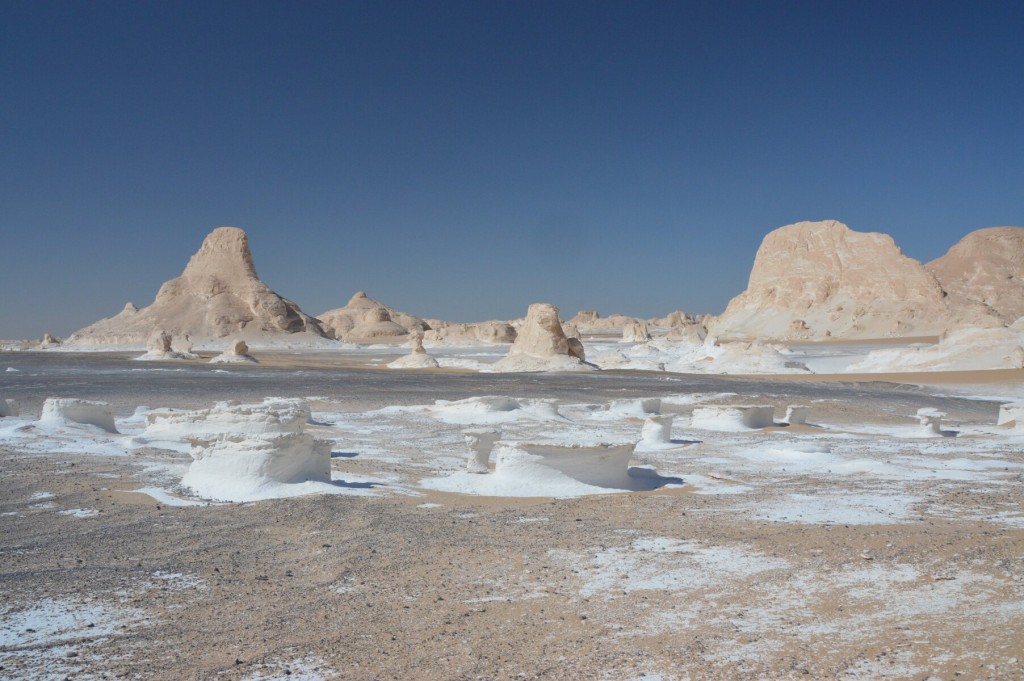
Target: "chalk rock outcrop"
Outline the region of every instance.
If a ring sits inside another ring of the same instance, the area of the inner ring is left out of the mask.
[[[567,323],[577,328],[581,334],[596,335],[622,335],[624,327],[643,321],[638,318],[617,314],[613,314],[607,317],[601,317],[597,311],[591,310],[581,310],[571,319]]]
[[[475,343],[511,343],[515,341],[517,333],[513,325],[504,321],[490,321],[471,323],[457,323],[438,320],[425,320],[431,329],[424,334],[426,341],[432,343],[470,344]]]
[[[211,359],[208,363],[258,363],[257,359],[249,354],[249,348],[245,341],[236,338],[225,351]]]
[[[396,310],[378,301],[368,297],[364,292],[358,291],[345,306],[322,313],[317,317],[336,339],[354,342],[373,342],[402,341],[411,330],[425,331],[430,328],[428,324],[418,317]]]
[[[39,349],[47,349],[59,346],[62,344],[62,341],[48,333],[45,333],[39,344]]]
[[[495,371],[517,372],[524,371],[546,371],[587,370],[596,368],[585,363],[582,343],[575,339],[566,338],[559,317],[559,311],[555,306],[543,303],[529,305],[527,316],[509,352],[508,356],[493,365]]]
[[[150,442],[179,440],[191,443],[192,463],[181,482],[203,497],[228,501],[247,501],[268,496],[282,496],[282,485],[294,485],[300,488],[296,492],[318,490],[302,483],[330,483],[330,443],[317,440],[304,430],[310,416],[308,404],[301,400],[268,399],[261,404],[246,405],[230,402],[220,402],[210,409],[181,411],[171,410],[154,411],[147,415],[147,426],[141,437]]]
[[[629,323],[624,326],[622,334],[622,342],[633,343],[645,343],[651,341],[651,336],[646,322],[641,320],[636,322]]]
[[[967,327],[955,330],[943,336],[938,343],[931,345],[920,344],[901,348],[889,348],[870,351],[862,360],[847,366],[845,373],[889,373],[931,371],[961,371],[1024,368],[1024,323],[1016,324],[1003,328]]]
[[[415,369],[430,368],[438,368],[439,364],[435,358],[427,353],[423,345],[423,332],[417,330],[410,333],[410,344],[411,350],[410,354],[393,361],[387,365],[390,368],[411,368]]]
[[[71,398],[47,398],[44,402],[41,415],[38,423],[42,425],[55,426],[82,425],[94,426],[110,433],[117,433],[112,411],[109,403]]]
[[[147,342],[147,350],[145,354],[136,358],[137,360],[148,361],[160,361],[186,359],[191,358],[184,354],[176,352],[172,348],[172,337],[163,330],[157,329],[151,335]],[[196,356],[189,353],[193,359]]]
[[[9,398],[0,399],[0,417],[17,417],[20,413],[19,406],[16,400]]]
[[[959,321],[974,324],[993,323],[1010,324],[1024,316],[1024,227],[994,227],[971,232],[949,250],[947,254],[927,264],[926,269],[934,275],[948,296],[948,304]]]
[[[152,304],[140,310],[129,304],[115,317],[101,320],[76,332],[67,341],[71,346],[118,345],[136,346],[144,343],[154,328],[159,328],[174,336],[188,335],[200,344],[231,336],[258,342],[288,341],[323,338],[324,333],[318,322],[301,311],[295,303],[280,296],[264,284],[256,274],[246,232],[236,227],[219,227],[209,234],[198,251],[190,259],[182,275],[163,284]]]
[[[746,290],[730,302],[725,312],[708,326],[709,332],[719,336],[776,339],[822,338],[826,337],[855,338],[937,335],[949,327],[951,320],[940,285],[921,263],[903,255],[891,237],[883,234],[857,232],[836,221],[798,223],[777,229],[766,236],[757,253]]]

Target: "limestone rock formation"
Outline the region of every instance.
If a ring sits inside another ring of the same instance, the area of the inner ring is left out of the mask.
[[[994,318],[995,323],[1010,324],[1024,316],[1024,227],[994,227],[971,232],[949,250],[947,254],[927,264],[926,269],[933,274],[947,294],[949,305],[960,322],[984,323],[986,317]]]
[[[509,352],[508,356],[493,365],[496,371],[531,371],[592,369],[594,367],[585,363],[582,343],[576,339],[566,339],[559,317],[559,311],[555,306],[543,303],[529,305],[527,316]]]
[[[115,317],[101,320],[76,332],[67,342],[74,345],[120,345],[137,346],[144,343],[154,328],[162,329],[173,336],[187,335],[201,344],[231,336],[259,342],[301,338],[315,339],[325,336],[317,321],[302,312],[296,304],[279,296],[261,281],[256,272],[245,231],[232,227],[219,227],[209,234],[198,251],[190,259],[182,275],[163,284],[152,304],[140,310],[130,303]]]
[[[244,340],[236,339],[229,346],[225,351],[211,359],[209,363],[258,363],[257,359],[249,354],[249,349],[247,344]]]
[[[39,344],[39,349],[49,349],[59,346],[63,343],[59,338],[55,337],[48,333],[45,333]]]
[[[338,339],[356,342],[380,342],[390,340],[404,340],[406,335],[413,330],[425,331],[430,328],[428,324],[418,317],[396,310],[378,301],[368,297],[363,291],[358,291],[345,306],[331,310],[318,315],[318,319],[327,327],[328,332]]]
[[[79,425],[94,426],[110,433],[118,433],[116,427],[111,407],[108,403],[74,398],[47,398],[44,402],[41,415],[38,424],[49,426],[70,426]]]
[[[621,335],[625,326],[643,321],[638,318],[617,314],[613,314],[607,317],[601,317],[599,313],[593,310],[581,310],[571,319],[567,323],[577,328],[580,333],[590,335]]]
[[[515,327],[507,321],[490,321],[471,323],[457,323],[431,319],[425,321],[430,329],[425,336],[426,340],[433,343],[513,343],[517,334]]]
[[[411,353],[396,360],[386,365],[390,368],[438,368],[439,364],[436,359],[427,353],[423,345],[423,332],[417,330],[409,334]]]
[[[847,338],[864,338],[937,335],[949,327],[951,318],[942,288],[921,263],[903,255],[890,236],[882,234],[857,232],[836,221],[798,223],[777,229],[766,236],[758,251],[746,290],[730,302],[725,312],[708,326],[710,332],[721,336],[787,339],[836,337]]]
[[[622,334],[622,342],[633,343],[646,343],[652,340],[646,321],[640,321],[629,323],[624,326]]]
[[[196,356],[191,353],[187,356],[172,349],[172,337],[163,330],[156,329],[147,341],[147,350],[145,354],[136,358],[143,361],[155,361],[174,360],[194,358]]]

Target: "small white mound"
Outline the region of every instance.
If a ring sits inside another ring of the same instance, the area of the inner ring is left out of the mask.
[[[659,339],[624,349],[613,349],[598,356],[594,362],[603,369],[622,369],[713,374],[769,374],[806,373],[810,370],[802,363],[796,362],[782,354],[779,346],[744,342],[719,343],[714,337],[707,337],[703,343]]]
[[[259,361],[249,354],[249,349],[247,343],[242,340],[236,340],[231,343],[228,349],[211,359],[209,363],[256,363]]]
[[[890,373],[924,371],[961,371],[1024,368],[1024,331],[1011,327],[1002,328],[967,327],[948,333],[936,344],[928,346],[915,345],[903,348],[874,350],[860,361],[850,365],[844,370],[848,373]]]
[[[19,404],[13,399],[7,398],[5,399],[0,399],[0,417],[17,417],[20,413]]]
[[[467,471],[471,473],[480,473],[485,474],[490,472],[489,463],[490,454],[496,442],[500,439],[501,431],[494,429],[479,429],[477,430],[464,430],[463,434],[469,451],[469,457],[467,461]]]
[[[699,407],[694,409],[691,420],[691,427],[707,430],[728,431],[735,432],[770,427],[774,425],[774,407],[767,405],[724,405],[720,406]]]
[[[649,469],[628,467],[635,446],[631,443],[619,444],[598,443],[569,445],[542,443],[498,442],[494,448],[497,463],[491,475],[476,475],[461,471],[447,477],[422,480],[420,485],[427,488],[469,494],[518,497],[568,497],[655,489],[667,483],[680,483],[678,479],[664,479]]]
[[[556,400],[541,399],[520,401],[509,397],[499,396],[483,396],[454,401],[437,400],[434,405],[428,408],[428,414],[444,422],[454,424],[478,424],[485,425],[507,423],[522,420],[564,420],[558,410]]]
[[[1013,425],[1015,429],[1024,430],[1024,403],[1007,403],[1000,406],[997,422],[997,425],[1004,426],[1008,426]]]
[[[809,406],[795,405],[789,405],[784,418],[784,422],[790,425],[806,425],[811,409]]]
[[[110,433],[118,433],[115,424],[111,408],[109,403],[70,398],[46,398],[38,424],[56,426],[79,425],[91,425]]]

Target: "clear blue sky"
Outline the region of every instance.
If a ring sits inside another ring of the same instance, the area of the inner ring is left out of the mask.
[[[861,231],[886,231],[913,258],[932,260],[972,229],[1024,223],[1024,9],[1020,2],[680,2],[500,2],[493,0],[414,2],[54,2],[0,2],[0,339],[65,333],[118,311],[127,300],[149,305],[162,282],[178,275],[211,228],[229,224],[247,229],[262,280],[312,314],[344,304],[356,289],[417,315],[467,321],[520,316],[531,301],[554,302],[568,318],[580,308],[655,317],[675,309],[716,313],[743,288],[763,234],[792,221],[836,218]]]

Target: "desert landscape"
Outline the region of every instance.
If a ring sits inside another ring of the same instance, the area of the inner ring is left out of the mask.
[[[1024,681],[1024,87],[1024,3],[934,0],[796,2],[375,0],[371,2],[6,0],[0,13],[0,681],[965,681]]]
[[[0,678],[450,679],[541,678],[1020,678],[1024,665],[1024,227],[975,231],[927,266],[905,257],[886,235],[856,232],[835,221],[793,224],[768,233],[755,258],[748,288],[717,317],[674,312],[656,320],[582,311],[566,321],[552,304],[533,303],[521,319],[457,324],[400,312],[359,292],[345,306],[312,317],[260,281],[244,230],[218,227],[148,307],[132,305],[69,336],[4,344],[0,436],[5,596],[0,634]]]

